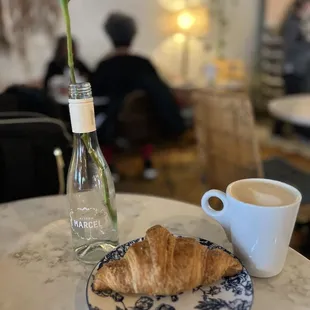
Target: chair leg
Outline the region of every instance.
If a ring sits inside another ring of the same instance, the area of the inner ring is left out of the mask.
[[[65,167],[62,150],[59,148],[55,148],[53,153],[55,157],[56,161],[57,168],[57,172],[59,185],[59,195],[63,195],[65,192],[65,182],[64,167]]]

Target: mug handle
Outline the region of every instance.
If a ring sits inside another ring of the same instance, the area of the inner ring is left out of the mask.
[[[231,243],[231,232],[229,219],[228,214],[228,202],[226,194],[224,192],[217,190],[210,190],[204,194],[201,200],[201,206],[204,212],[208,215],[216,220],[224,229],[226,233],[228,239]],[[210,205],[209,203],[209,199],[213,197],[215,197],[221,200],[223,204],[223,209],[219,211],[214,210]]]

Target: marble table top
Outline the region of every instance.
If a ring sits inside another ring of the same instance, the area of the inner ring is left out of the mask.
[[[270,102],[268,105],[268,109],[271,114],[276,117],[282,120],[286,121],[290,123],[307,127],[310,127],[310,95],[306,95],[300,94],[302,95],[292,95],[283,97],[272,100]]]
[[[21,201],[0,205],[0,310],[86,310],[85,290],[87,278],[93,267],[81,264],[74,259],[71,247],[71,235],[67,215],[67,199],[63,196],[56,196]],[[213,220],[207,217],[199,207],[171,200],[153,197],[121,194],[117,196],[117,205],[119,212],[120,240],[121,243],[143,236],[148,227],[155,224],[162,224],[177,234],[189,235],[204,238],[223,246],[231,251],[231,245],[227,240],[223,229]],[[253,310],[267,309],[278,310],[303,310],[310,309],[310,262],[293,250],[290,250],[284,270],[279,276],[269,279],[254,279],[254,301]]]

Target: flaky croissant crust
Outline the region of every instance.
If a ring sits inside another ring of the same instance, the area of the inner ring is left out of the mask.
[[[131,246],[123,258],[119,260],[110,262],[104,265],[97,273],[94,278],[93,287],[95,291],[101,291],[109,289],[124,294],[172,295],[203,285],[209,285],[219,280],[223,277],[236,275],[242,270],[242,266],[239,261],[227,253],[219,249],[211,250],[204,246],[194,239],[190,238],[177,238],[166,229],[158,225],[149,229],[146,233],[145,239]]]

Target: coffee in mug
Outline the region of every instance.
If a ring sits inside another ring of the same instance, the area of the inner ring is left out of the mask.
[[[273,184],[261,182],[253,181],[246,182],[236,182],[234,186],[231,187],[231,193],[234,198],[245,203],[265,207],[273,207],[287,205],[292,204],[296,200],[296,196],[292,192],[287,189],[282,187],[277,184]]]
[[[206,214],[212,217],[220,223],[226,232],[228,239],[232,242],[235,254],[242,262],[252,276],[261,277],[271,277],[280,273],[284,266],[291,238],[302,198],[301,193],[293,187],[287,184],[273,180],[263,179],[245,179],[230,184],[227,188],[226,193],[216,190],[209,190],[202,198],[201,205]],[[220,199],[224,206],[222,211],[216,211],[211,208],[208,202],[211,197],[216,197]]]

